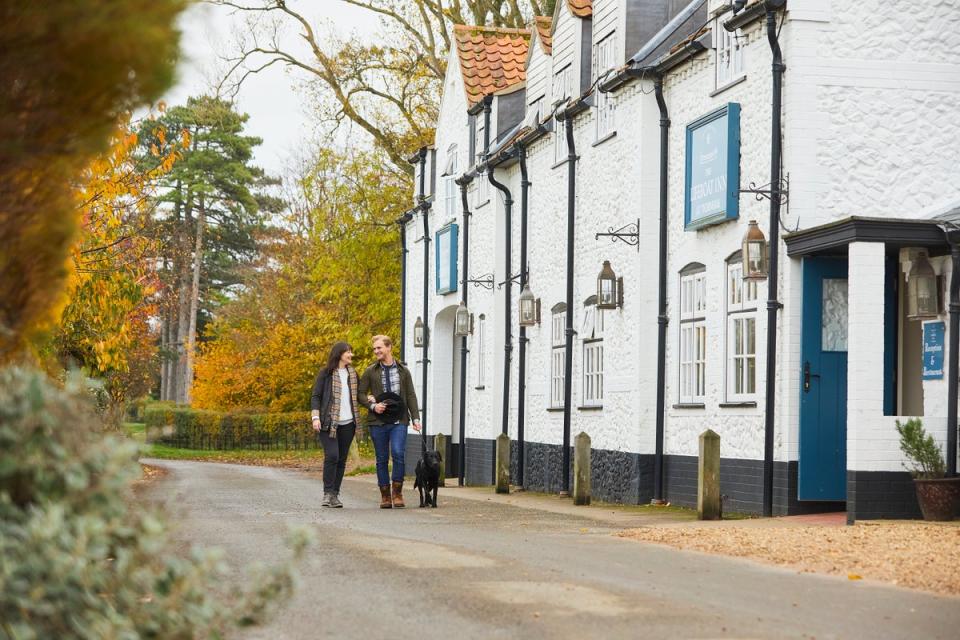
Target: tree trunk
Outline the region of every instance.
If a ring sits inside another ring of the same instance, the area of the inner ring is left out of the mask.
[[[177,326],[175,376],[176,381],[174,399],[177,403],[182,404],[187,402],[187,381],[186,377],[187,357],[186,348],[190,325],[190,319],[191,283],[192,279],[191,268],[192,263],[190,259],[191,250],[189,229],[193,220],[191,203],[187,202],[185,208],[184,224],[182,225],[181,240],[178,247],[181,258],[177,282],[178,291],[177,304]]]
[[[190,304],[189,330],[187,335],[185,377],[184,384],[184,402],[188,404],[191,402],[191,397],[193,378],[193,368],[195,355],[200,276],[202,260],[202,242],[205,223],[205,211],[203,197],[200,195],[196,228],[196,240],[193,265],[193,273]]]

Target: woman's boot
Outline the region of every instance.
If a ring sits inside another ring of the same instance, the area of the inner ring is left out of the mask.
[[[393,505],[391,499],[391,489],[390,485],[380,486],[381,497],[380,508],[385,509],[392,508]]]
[[[392,486],[393,494],[393,508],[404,508],[405,504],[403,499],[402,492],[403,482],[401,481],[399,482],[393,482]]]

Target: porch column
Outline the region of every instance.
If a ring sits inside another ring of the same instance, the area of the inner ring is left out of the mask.
[[[848,384],[847,413],[847,510],[849,523],[856,512],[856,485],[854,471],[873,470],[869,443],[890,436],[883,433],[884,361],[884,335],[885,245],[881,243],[856,242],[849,245],[848,280]]]

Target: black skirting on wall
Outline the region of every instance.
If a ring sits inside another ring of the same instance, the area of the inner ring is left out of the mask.
[[[918,518],[922,517],[916,495],[912,477],[908,472],[859,471],[847,470],[847,521],[852,524],[856,519],[889,519]]]

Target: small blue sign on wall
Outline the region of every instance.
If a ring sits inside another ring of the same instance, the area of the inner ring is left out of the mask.
[[[451,224],[436,232],[435,241],[435,258],[436,292],[441,295],[457,291],[458,230],[458,225]]]
[[[945,326],[943,321],[933,321],[923,323],[923,346],[922,355],[923,359],[922,380],[929,380],[942,379],[944,375],[944,360]]]
[[[739,103],[729,103],[686,126],[685,213],[685,229],[692,230],[737,218],[739,214],[740,110]]]

